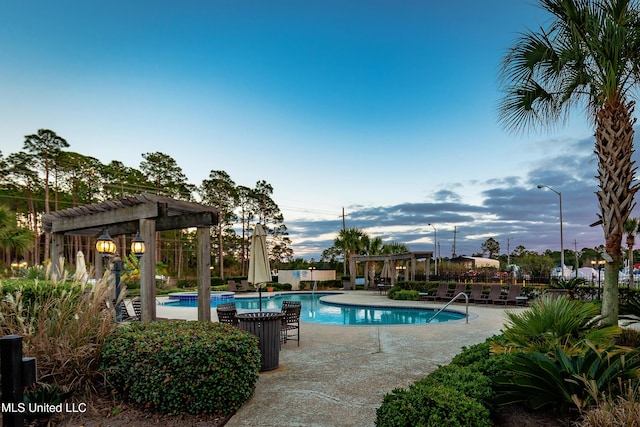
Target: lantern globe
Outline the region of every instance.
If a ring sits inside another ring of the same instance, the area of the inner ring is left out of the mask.
[[[145,243],[144,241],[140,236],[139,230],[134,238],[132,239],[131,244],[131,251],[136,257],[140,258],[144,253],[146,248],[145,247]]]
[[[109,234],[107,229],[104,227],[102,234],[98,238],[95,246],[97,251],[104,257],[106,257],[114,254],[117,250],[116,245],[114,241]]]

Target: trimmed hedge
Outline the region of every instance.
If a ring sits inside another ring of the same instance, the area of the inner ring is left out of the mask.
[[[426,377],[410,385],[408,389],[398,388],[385,396],[381,405],[377,410],[376,426],[488,426],[492,426],[491,412],[495,410],[495,395],[493,377],[504,370],[512,355],[505,354],[495,355],[490,354],[490,343],[495,340],[500,341],[503,337],[499,335],[490,338],[483,342],[464,349],[461,353],[455,356],[449,365],[441,366]]]
[[[467,396],[462,392],[448,386],[420,382],[412,384],[408,389],[395,389],[392,393],[385,396],[382,405],[377,410],[376,426],[398,427],[402,426],[411,427],[417,426],[432,427],[465,427],[469,426],[480,427],[489,427],[493,425],[489,416],[489,411],[476,400]]]
[[[134,323],[121,327],[113,337],[108,339],[102,354],[101,368],[107,380],[123,399],[157,409],[161,412],[171,414],[191,413],[230,414],[242,406],[254,393],[260,365],[260,351],[258,347],[258,338],[247,332],[224,324],[199,322],[166,321],[147,323]]]

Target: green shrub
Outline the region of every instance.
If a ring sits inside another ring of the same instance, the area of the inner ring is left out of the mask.
[[[136,323],[121,328],[106,344],[102,356],[101,367],[108,381],[124,399],[171,414],[190,413],[215,413],[229,414],[236,410],[253,395],[260,365],[260,354],[257,337],[245,331],[218,323],[167,321],[168,322]]]
[[[638,372],[640,368],[640,348],[630,352],[612,347],[602,350],[589,346],[587,351],[583,354],[568,355],[558,347],[554,357],[539,353],[516,353],[505,374],[496,378],[497,390],[500,404],[523,403],[534,409],[550,407],[560,414],[565,414],[570,408],[586,409],[603,394],[611,396],[621,395],[620,386],[627,380],[637,380]]]
[[[177,288],[181,289],[190,288],[197,288],[198,284],[197,279],[196,279],[190,278],[192,279],[179,279],[176,284]]]
[[[404,300],[415,301],[419,300],[419,292],[415,290],[407,290],[401,289],[395,292],[394,292],[390,295],[387,296],[390,298],[396,300]]]
[[[291,291],[292,289],[292,285],[288,283],[284,283],[280,284],[279,282],[280,289],[286,291]]]
[[[448,386],[419,382],[412,385],[407,389],[396,389],[384,397],[382,405],[376,411],[376,426],[383,427],[399,427],[403,426],[410,427],[418,426],[431,427],[439,427],[443,426],[452,427],[462,426],[487,427],[492,425],[489,415],[489,411],[476,400],[467,396],[463,393]]]
[[[211,285],[212,287],[216,287],[225,285],[225,283],[223,279],[219,277],[211,277]]]
[[[502,374],[509,364],[510,360],[513,356],[510,354],[495,354],[491,353],[491,348],[496,345],[500,345],[504,343],[504,339],[502,335],[496,335],[489,338],[483,342],[469,347],[463,347],[463,351],[454,357],[450,363],[451,365],[466,366],[492,379],[498,374]]]
[[[433,385],[444,384],[451,388],[461,392],[466,396],[474,399],[486,407],[490,407],[493,397],[492,380],[488,377],[470,367],[449,364],[439,367],[425,378],[418,382]]]
[[[569,353],[577,353],[585,351],[588,341],[598,346],[608,347],[616,336],[620,334],[622,329],[617,326],[599,327],[592,321],[600,312],[600,308],[594,304],[580,301],[570,300],[565,297],[554,298],[542,297],[533,302],[530,309],[523,312],[505,312],[508,322],[503,333],[506,343],[502,346],[496,346],[493,351],[509,351],[513,350],[529,352],[540,352],[552,356],[558,347]]]

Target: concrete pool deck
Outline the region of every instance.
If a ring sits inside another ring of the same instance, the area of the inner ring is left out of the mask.
[[[463,347],[478,343],[499,332],[506,321],[504,306],[469,305],[470,320],[421,325],[356,326],[329,325],[300,322],[300,346],[293,340],[281,346],[278,369],[260,373],[254,396],[228,421],[227,426],[373,426],[376,418],[376,408],[380,406],[384,395],[399,387],[406,387],[431,372],[439,365],[447,364]],[[390,306],[410,306],[430,308],[441,308],[443,304],[424,302],[394,301],[370,291],[348,291],[329,297],[331,301],[348,304]],[[157,305],[157,317],[193,320],[197,319],[197,308]],[[464,304],[456,303],[448,309],[464,312]],[[216,310],[212,309],[212,320],[217,321]],[[523,308],[508,307],[509,310],[522,311]]]

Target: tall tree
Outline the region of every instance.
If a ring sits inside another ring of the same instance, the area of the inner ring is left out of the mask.
[[[35,264],[40,263],[39,231],[38,222],[38,209],[36,205],[36,199],[35,195],[41,191],[40,182],[37,171],[33,169],[34,159],[34,155],[23,151],[11,154],[7,158],[7,174],[5,177],[9,185],[24,192],[27,200],[27,222],[34,236],[31,262]]]
[[[65,148],[70,146],[65,139],[59,136],[53,131],[46,129],[39,129],[36,134],[26,135],[23,148],[29,152],[35,155],[36,162],[44,169],[45,199],[45,214],[50,213],[49,194],[49,181],[50,171],[55,158],[59,155],[60,151]]]
[[[256,210],[254,193],[251,188],[244,186],[239,186],[236,188],[238,197],[238,205],[239,213],[238,218],[241,224],[241,245],[240,249],[241,261],[241,274],[244,275],[246,270],[247,262],[247,249],[249,232],[251,223],[255,217]]]
[[[488,258],[494,258],[494,256],[500,252],[500,245],[498,241],[491,237],[481,244],[482,254],[488,253]]]
[[[217,170],[211,170],[208,179],[203,180],[200,189],[200,194],[203,202],[216,207],[219,211],[218,227],[217,232],[219,272],[221,278],[224,279],[224,250],[223,239],[225,230],[232,230],[233,223],[237,220],[237,216],[234,211],[238,200],[238,196],[235,183],[225,171]]]
[[[26,135],[24,142],[24,149],[35,155],[35,160],[44,170],[45,199],[44,202],[45,213],[49,215],[50,211],[49,180],[50,172],[54,159],[58,157],[62,149],[70,146],[65,139],[57,135],[55,132],[48,129],[39,129],[36,134]],[[49,252],[49,236],[45,234],[44,255],[46,259]]]
[[[153,185],[155,193],[185,200],[191,200],[194,187],[187,182],[187,178],[182,169],[173,158],[166,154],[159,152],[141,154],[144,160],[140,164],[140,169]]]
[[[263,225],[266,231],[271,237],[269,240],[269,251],[271,258],[279,267],[280,262],[285,262],[293,256],[293,251],[288,247],[291,243],[288,234],[287,228],[284,224],[284,217],[279,207],[272,199],[273,189],[272,185],[263,180],[257,182],[255,187],[252,192],[255,202],[255,213],[257,218],[257,222]]]
[[[125,166],[122,162],[113,160],[108,164],[100,166],[99,175],[102,180],[102,192],[105,199],[119,199],[129,195],[142,193],[151,191],[154,187],[149,182],[144,174],[136,168]]]
[[[595,126],[595,153],[598,160],[599,189],[597,193],[607,252],[601,321],[605,325],[618,325],[618,271],[621,266],[621,245],[625,222],[634,207],[633,198],[639,186],[634,183],[635,167],[632,159],[634,129],[632,91],[637,88],[640,75],[640,24],[638,2],[630,0],[539,0],[540,6],[553,16],[547,28],[527,32],[520,36],[505,57],[500,80],[507,94],[500,103],[500,120],[510,130],[522,130],[540,125],[544,127],[565,121],[578,105],[584,105]]]

